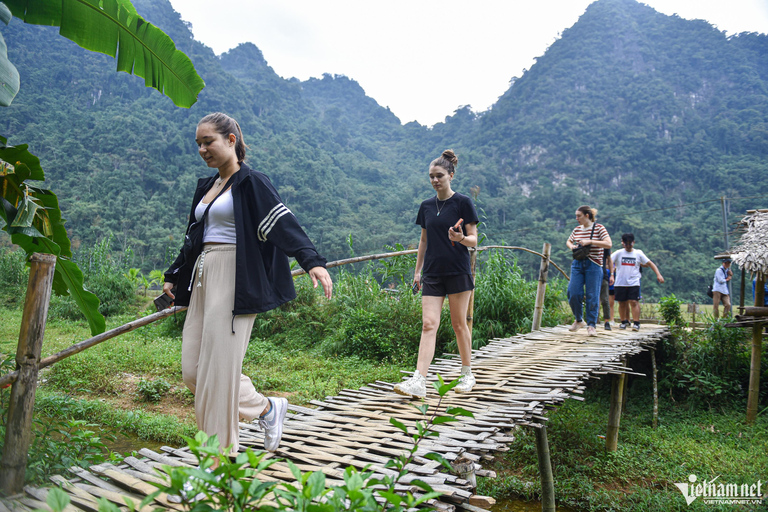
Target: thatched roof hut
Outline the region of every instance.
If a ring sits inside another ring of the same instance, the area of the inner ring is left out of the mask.
[[[737,243],[732,246],[730,250],[732,260],[741,268],[751,273],[752,277],[757,277],[764,281],[768,280],[768,208],[758,210],[748,210],[746,215],[739,223],[737,230],[742,232],[741,236]]]

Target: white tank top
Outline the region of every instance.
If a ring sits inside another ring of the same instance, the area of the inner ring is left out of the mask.
[[[203,242],[208,243],[212,242],[232,244],[236,244],[236,236],[233,201],[231,188],[215,200],[208,213],[204,230]],[[202,217],[208,205],[201,200],[195,210],[195,218],[199,221]]]

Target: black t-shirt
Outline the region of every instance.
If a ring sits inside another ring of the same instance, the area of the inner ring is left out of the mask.
[[[459,193],[455,193],[447,201],[439,201],[439,216],[438,212],[438,202],[435,196],[421,203],[417,217],[416,223],[426,230],[427,244],[422,274],[429,276],[445,276],[470,274],[470,258],[468,248],[458,242],[452,246],[448,234],[448,229],[455,225],[459,218],[463,219],[462,230],[466,236],[465,225],[479,221],[475,208],[470,198]]]

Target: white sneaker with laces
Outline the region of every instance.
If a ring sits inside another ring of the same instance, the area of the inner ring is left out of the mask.
[[[573,323],[571,327],[569,327],[569,331],[574,332],[575,332],[586,326],[585,322],[581,321],[582,322],[577,321]]]
[[[266,451],[273,452],[278,448],[280,441],[282,437],[283,425],[287,411],[287,407],[288,403],[287,399],[278,397],[271,397],[267,399],[271,402],[271,408],[268,414],[258,419],[258,424],[264,432],[264,447]]]
[[[398,394],[414,398],[426,398],[426,378],[420,374],[418,370],[415,370],[412,376],[405,381],[395,384],[393,389]]]
[[[460,377],[458,385],[453,388],[456,393],[467,393],[471,392],[473,388],[476,383],[476,380],[471,371],[471,369],[467,369]]]

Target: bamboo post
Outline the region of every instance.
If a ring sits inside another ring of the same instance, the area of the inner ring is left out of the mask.
[[[542,426],[539,428],[535,428],[535,436],[538,464],[541,482],[541,500],[543,512],[555,512],[556,509],[554,487],[554,480],[551,465],[546,426]]]
[[[30,268],[27,291],[24,306],[16,358],[18,377],[11,390],[2,460],[0,462],[0,492],[9,495],[20,493],[23,489],[27,460],[27,454],[32,438],[32,422],[39,363],[44,335],[45,325],[55,269],[56,255],[35,253],[30,256]]]
[[[473,289],[470,295],[467,314],[466,318],[471,340],[472,336],[474,306],[475,290]],[[473,283],[475,283],[476,273],[476,266],[477,252],[476,248],[470,248],[470,257],[471,275]]]
[[[543,313],[548,271],[549,267],[549,261],[551,249],[551,245],[545,242],[543,246],[542,253],[543,255],[540,267],[540,271],[538,280],[536,297],[531,330],[534,331],[540,330]]]
[[[761,359],[762,339],[763,323],[758,322],[753,325],[751,359],[748,396],[746,421],[751,424],[756,420],[758,407]],[[755,307],[763,307],[765,296],[764,286],[765,282],[765,276],[758,274],[756,282],[755,295]]]
[[[745,272],[745,268],[741,269],[740,291],[740,295],[739,306],[740,314],[744,314],[745,298],[745,280],[746,276]]]
[[[650,350],[652,366],[652,374],[653,396],[653,407],[652,424],[652,428],[656,429],[658,426],[658,391],[657,370],[655,354],[655,349],[651,348]]]
[[[609,413],[608,426],[606,436],[606,451],[615,451],[617,448],[618,438],[618,434],[623,403],[623,398],[626,374],[622,373],[619,375],[614,375],[612,382],[611,393],[611,401]],[[622,358],[622,366],[626,366],[626,360]]]

